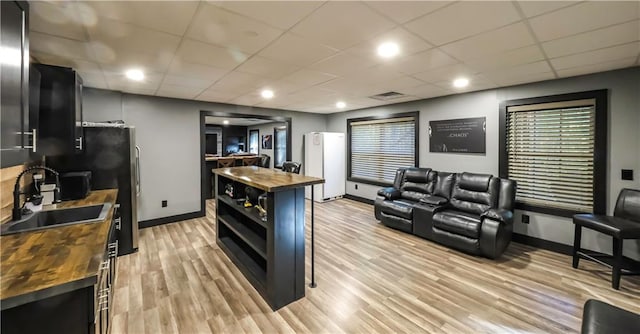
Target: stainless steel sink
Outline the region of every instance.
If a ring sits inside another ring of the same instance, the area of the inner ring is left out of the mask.
[[[105,219],[111,208],[111,203],[103,203],[103,204],[73,208],[44,210],[26,216],[22,219],[18,221],[14,221],[3,224],[0,228],[0,235],[6,235],[21,232],[31,231],[52,228],[62,226],[77,224],[99,222]]]

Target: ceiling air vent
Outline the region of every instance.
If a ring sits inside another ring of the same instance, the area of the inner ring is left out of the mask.
[[[407,96],[406,95],[398,92],[390,91],[391,92],[387,92],[371,96],[370,97],[370,98],[384,101],[391,100],[403,97]]]

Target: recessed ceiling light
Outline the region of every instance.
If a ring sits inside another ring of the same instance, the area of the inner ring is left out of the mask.
[[[261,96],[266,99],[270,99],[273,98],[274,94],[274,92],[272,90],[266,89],[261,92]]]
[[[400,50],[398,44],[393,42],[387,42],[380,44],[377,49],[377,52],[380,57],[386,58],[390,58],[395,56],[398,55]]]
[[[143,72],[141,70],[137,69],[129,69],[131,70],[127,70],[125,74],[128,79],[136,81],[141,81],[143,80],[145,76]]]
[[[229,120],[223,120],[223,124],[226,125],[230,124],[229,123]]]
[[[463,88],[469,85],[469,80],[466,78],[458,78],[453,81],[453,86],[457,88]]]
[[[346,103],[342,101],[338,101],[336,104],[336,107],[342,109],[346,107]]]

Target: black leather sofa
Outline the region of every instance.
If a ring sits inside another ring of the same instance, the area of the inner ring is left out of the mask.
[[[513,226],[513,209],[515,201],[516,185],[514,181],[485,174],[463,173],[454,173],[434,171],[429,168],[407,168],[397,170],[393,186],[379,190],[374,206],[375,217],[387,226],[428,239],[471,254],[480,255],[494,259],[499,257],[510,243]]]

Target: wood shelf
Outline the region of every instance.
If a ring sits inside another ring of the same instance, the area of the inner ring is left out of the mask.
[[[231,207],[231,209],[243,214],[254,222],[266,228],[267,227],[267,223],[261,219],[260,215],[254,207],[245,208],[242,204],[238,204],[238,202],[225,194],[219,194],[217,197],[219,200]]]
[[[230,237],[223,237],[218,239],[220,246],[227,252],[225,252],[245,275],[254,285],[261,294],[265,294],[266,282],[266,270],[245,252],[245,250],[240,246]],[[255,286],[257,282],[258,286]]]
[[[239,221],[230,214],[219,214],[218,218],[223,223],[234,233],[241,239],[245,242],[263,258],[266,260],[267,257],[266,252],[266,240],[262,237]]]

